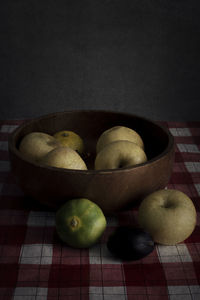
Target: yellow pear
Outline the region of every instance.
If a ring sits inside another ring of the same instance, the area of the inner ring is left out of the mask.
[[[87,167],[85,163],[78,153],[74,150],[68,147],[59,147],[47,153],[47,155],[43,157],[42,158],[40,162],[41,163],[45,165],[60,168],[72,169],[83,170],[87,170]]]
[[[97,155],[95,161],[95,168],[96,170],[105,169],[114,169],[132,166],[143,163],[147,161],[147,158],[145,153],[141,147],[132,142],[124,140],[118,140],[120,141],[115,141],[106,145]]]
[[[114,141],[119,140],[127,140],[135,143],[143,149],[144,149],[144,144],[142,139],[138,133],[134,130],[130,128],[123,126],[115,126],[113,127],[108,129],[102,133],[97,142],[97,144],[96,149],[97,153],[104,147],[108,144]]]
[[[37,162],[45,155],[50,151],[61,145],[60,142],[50,135],[42,132],[32,132],[26,135],[25,135],[21,142],[19,146],[19,151],[28,159],[32,161]]]
[[[197,216],[195,207],[191,199],[184,193],[178,190],[172,189],[163,189],[150,194],[141,202],[138,212],[138,221],[141,227],[148,232],[149,232],[155,242],[166,245],[174,245],[183,241],[190,236],[194,229],[196,224],[196,220]]]

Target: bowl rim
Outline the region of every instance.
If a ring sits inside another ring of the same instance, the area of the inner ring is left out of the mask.
[[[135,114],[128,113],[124,112],[110,110],[88,109],[74,109],[72,110],[67,110],[56,112],[50,113],[29,119],[27,119],[20,125],[9,135],[8,142],[8,146],[9,152],[13,151],[16,156],[22,160],[30,164],[43,169],[47,169],[56,172],[70,173],[78,174],[78,173],[90,175],[95,174],[101,175],[117,173],[121,173],[128,172],[134,169],[139,169],[144,167],[148,165],[152,165],[162,159],[168,153],[174,149],[174,138],[168,128],[148,118]],[[143,163],[132,166],[113,169],[103,169],[99,170],[89,169],[85,170],[73,169],[68,169],[49,166],[46,166],[42,164],[33,162],[23,156],[17,148],[14,142],[14,137],[24,128],[28,125],[42,119],[47,119],[56,115],[66,114],[64,113],[107,113],[118,114],[123,115],[129,117],[133,117],[149,122],[163,130],[168,137],[168,143],[166,148],[160,154],[149,160]]]

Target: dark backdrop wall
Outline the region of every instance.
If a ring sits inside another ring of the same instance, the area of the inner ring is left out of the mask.
[[[1,37],[1,51],[0,55],[1,69],[0,93],[1,98],[0,111],[0,119],[17,118],[29,118],[48,113],[58,111],[76,109],[104,109],[129,112],[152,118],[156,120],[200,120],[199,110],[200,106],[200,47],[200,9],[199,1],[177,0],[173,1],[157,0],[68,0],[57,1],[53,0],[7,0],[0,3]]]

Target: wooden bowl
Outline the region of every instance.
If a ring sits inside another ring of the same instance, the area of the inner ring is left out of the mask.
[[[139,116],[123,113],[107,111],[90,110],[86,111],[67,111],[55,113],[40,117],[24,123],[15,130],[11,135],[9,139],[9,152],[11,167],[18,184],[26,195],[38,200],[40,203],[45,204],[56,209],[69,199],[80,197],[85,197],[95,202],[103,209],[104,213],[110,213],[125,209],[131,205],[138,204],[145,196],[154,191],[165,187],[169,181],[172,170],[174,155],[174,141],[173,137],[167,129],[149,120]],[[27,134],[34,131],[39,131],[51,134],[64,129],[74,131],[82,137],[84,141],[86,150],[84,158],[89,170],[76,170],[66,169],[44,166],[31,162],[24,158],[18,149],[19,144],[22,138]],[[143,139],[148,160],[147,162],[133,167],[129,167],[111,170],[94,170],[94,163],[96,152],[96,144],[98,139],[102,132],[116,125],[120,125],[129,127],[137,131]]]

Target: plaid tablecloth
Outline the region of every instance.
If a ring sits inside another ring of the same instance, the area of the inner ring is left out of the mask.
[[[200,122],[178,123],[164,123],[175,137],[176,147],[175,160],[173,172],[168,188],[174,188],[185,192],[193,201],[196,207],[198,215],[197,225],[191,236],[183,243],[173,246],[157,245],[153,253],[143,259],[136,261],[126,262],[114,259],[107,250],[106,243],[108,237],[118,225],[134,224],[137,209],[121,213],[113,217],[107,218],[108,226],[100,242],[96,245],[86,250],[75,250],[65,245],[58,239],[55,229],[54,213],[29,201],[17,186],[10,171],[7,142],[8,136],[23,120],[17,121],[1,121],[0,125],[0,300],[80,300],[103,300],[179,299],[183,300],[194,299],[200,299]]]

